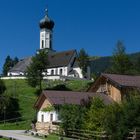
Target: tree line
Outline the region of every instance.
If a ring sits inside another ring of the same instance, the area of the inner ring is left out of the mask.
[[[126,52],[126,48],[123,42],[124,41],[118,40],[114,49],[111,59],[111,66],[106,68],[106,69],[102,71],[102,72],[118,74],[136,75],[139,75],[140,73],[140,55],[137,60],[133,61],[132,62],[129,56],[128,56]],[[86,76],[87,70],[87,66],[90,66],[90,57],[86,51],[82,48],[78,53],[77,61],[79,66],[82,70],[82,73],[85,78]],[[48,59],[48,54],[43,55],[39,53],[36,53],[32,58],[32,62],[36,65],[35,67],[40,67],[40,64],[39,64],[34,61],[41,61],[39,62],[43,64],[42,65],[44,70],[48,67],[45,67],[49,64]],[[13,59],[8,55],[5,60],[5,62],[3,66],[3,75],[6,76],[7,76],[7,72],[20,60],[16,57]],[[92,74],[93,78],[95,78],[101,73],[97,73],[93,72]],[[44,60],[46,60],[46,62],[40,62]],[[34,66],[31,66],[29,72],[31,71],[31,67],[33,67]],[[30,64],[32,65],[34,64]],[[40,71],[39,69],[38,71]]]
[[[7,76],[8,71],[19,62],[19,59],[16,57],[13,59],[8,55],[5,60],[5,62],[3,66],[3,76]]]
[[[114,48],[112,59],[112,63],[111,67],[106,70],[105,72],[117,74],[135,75],[136,75],[140,74],[140,55],[138,59],[133,62],[131,61],[129,56],[126,53],[126,49],[124,45],[123,41],[121,41],[119,40],[116,45],[115,50]]]

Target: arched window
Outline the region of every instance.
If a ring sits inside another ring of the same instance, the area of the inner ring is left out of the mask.
[[[51,75],[54,75],[54,70],[51,70]]]
[[[61,76],[63,73],[63,69],[59,69],[61,70],[59,72]]]
[[[44,48],[44,40],[42,40],[42,48]]]

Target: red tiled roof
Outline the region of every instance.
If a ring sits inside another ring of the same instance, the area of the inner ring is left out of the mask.
[[[102,100],[103,98],[103,100],[105,104],[109,104],[113,102],[113,100],[108,96],[102,93],[95,93],[91,92],[93,93],[87,92],[81,92],[65,91],[56,91],[46,90],[45,92],[44,90],[38,99],[35,105],[36,109],[37,108],[41,105],[39,105],[43,97],[44,99],[44,97],[49,100],[49,102],[53,105],[62,105],[66,103],[67,104],[75,104],[80,105],[82,100],[85,99],[83,100],[88,100],[89,97],[100,97]]]
[[[116,83],[121,86],[132,87],[140,88],[140,76],[136,76],[126,75],[110,74],[103,74],[100,76],[105,76],[103,77],[107,78],[112,81]]]

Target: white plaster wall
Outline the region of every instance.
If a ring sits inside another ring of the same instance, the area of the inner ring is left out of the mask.
[[[53,121],[59,121],[58,117],[58,113],[55,111],[47,112],[39,111],[37,114],[37,120],[38,122],[42,122],[41,118],[42,120],[42,115],[44,115],[44,122],[51,122],[50,119],[50,114],[53,114]]]
[[[72,69],[75,70],[76,70],[79,75],[79,78],[83,78],[82,69],[81,71],[80,67],[76,67]]]
[[[0,77],[0,79],[8,80],[9,79],[26,79],[26,77],[24,76],[10,76],[6,77]]]
[[[60,75],[60,71],[62,68],[62,74],[63,76],[67,76],[68,74],[67,75],[68,71],[68,67],[60,67],[56,68],[51,68],[47,69],[47,74],[48,76],[51,75],[51,71],[53,70],[54,71],[54,75]]]
[[[53,75],[55,76],[47,76],[43,77],[43,79],[54,80],[60,80],[62,78],[60,76],[56,75],[57,76]]]
[[[40,31],[40,49],[48,48],[50,48],[50,43],[51,37],[50,39],[51,33],[51,32],[47,30],[43,29],[41,30]],[[42,39],[44,42],[44,47],[42,48]]]
[[[10,76],[21,76],[25,74],[22,72],[8,72],[7,75]]]
[[[58,68],[50,68],[48,69],[47,70],[47,74],[48,76],[51,75],[51,71],[53,70],[54,71],[54,75],[58,75],[56,73],[56,69]]]

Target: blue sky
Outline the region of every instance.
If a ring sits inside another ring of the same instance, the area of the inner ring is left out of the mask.
[[[111,55],[117,41],[118,40],[123,40],[126,47],[127,52],[130,53],[140,51],[140,0],[11,0],[1,0],[0,3],[0,71],[2,68],[2,66],[7,55],[13,57],[17,56],[17,57],[21,58],[33,55],[39,47],[39,28],[38,24],[40,19],[44,16],[45,12],[44,11],[47,6],[49,11],[49,15],[55,22],[54,34],[53,43],[53,48],[59,51],[64,50],[85,48],[89,55],[104,56]]]

